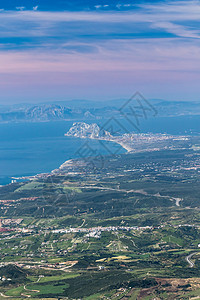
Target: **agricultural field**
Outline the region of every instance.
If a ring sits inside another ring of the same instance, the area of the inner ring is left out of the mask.
[[[32,179],[31,181],[17,182],[0,188],[1,225],[0,238],[0,299],[93,299],[197,299],[200,294],[200,255],[199,164],[199,152],[187,148],[185,151],[181,150],[129,154],[107,158],[103,169],[91,169],[80,161],[80,167],[77,162],[69,168]]]

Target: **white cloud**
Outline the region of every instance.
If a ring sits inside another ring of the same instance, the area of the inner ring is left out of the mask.
[[[174,24],[170,22],[157,22],[159,23],[155,23],[151,26],[154,28],[159,28],[163,29],[168,32],[177,35],[175,36],[190,38],[200,38],[200,31],[189,28],[185,26]]]
[[[19,6],[21,7],[16,7],[17,10],[22,11],[26,8],[23,6]]]
[[[132,22],[130,23],[144,22],[148,23],[161,22],[200,21],[200,4],[197,4],[196,1],[187,2],[185,1],[180,1],[177,3],[177,1],[164,4],[150,5],[140,5],[137,11],[133,10],[125,11],[116,11],[114,12],[110,11],[105,13],[104,11],[94,12],[68,12],[70,11],[62,12],[38,11],[36,15],[31,11],[22,12],[20,16],[14,12],[9,12],[10,16],[14,19],[33,20],[37,21],[62,22],[67,22],[86,21],[115,23]],[[96,5],[95,8],[108,7],[108,5]],[[18,7],[19,10],[24,10],[26,7]],[[117,7],[120,8],[123,4],[118,4]],[[8,14],[4,17],[9,17]],[[127,6],[131,4],[126,4]],[[35,9],[38,7],[36,5]]]
[[[125,72],[129,71],[140,72],[153,72],[157,71],[161,72],[190,72],[199,73],[200,65],[200,56],[199,47],[194,43],[171,39],[165,39],[165,42],[161,39],[153,40],[138,39],[133,41],[115,40],[99,43],[97,47],[99,51],[92,53],[80,53],[75,51],[67,53],[66,50],[34,50],[28,51],[0,51],[0,73],[13,73],[36,72],[82,72],[105,71]],[[72,44],[68,46],[79,46],[79,43]]]
[[[131,87],[140,76],[142,84],[149,84],[149,80],[155,81],[156,88],[159,88],[159,81],[167,86],[167,91],[174,80],[180,83],[180,89],[187,87],[189,81],[200,82],[200,46],[199,42],[200,32],[200,6],[198,1],[176,1],[156,4],[146,4],[138,6],[136,10],[129,10],[123,11],[119,8],[130,7],[121,4],[117,5],[119,9],[114,11],[106,9],[101,5],[96,5],[97,11],[77,12],[64,11],[60,12],[38,11],[35,5],[32,10],[24,11],[24,7],[18,8],[19,11],[5,11],[0,14],[0,37],[9,37],[9,43],[2,44],[0,50],[0,75],[8,85],[9,81],[5,75],[15,76],[13,81],[15,85],[23,77],[29,83],[28,73],[33,76],[38,85],[43,77],[48,79],[49,74],[52,74],[52,87],[54,84],[54,80],[58,82],[67,77],[71,85],[76,77],[80,79],[78,84],[89,77],[91,85],[96,78],[106,82],[107,74],[111,74],[109,84],[113,82],[120,88],[122,87],[121,80],[125,83],[129,80]],[[24,42],[23,37],[30,37],[29,42]],[[169,39],[169,33],[175,35]],[[60,74],[58,80],[56,74]]]
[[[111,41],[110,45],[112,45],[112,36],[116,36],[116,33],[120,33],[121,38],[125,40],[125,46],[129,47],[132,34],[136,33],[138,40],[142,38],[147,31],[146,43],[153,36],[157,38],[162,37],[163,43],[169,35],[165,33],[172,33],[181,39],[182,43],[189,38],[194,39],[197,47],[199,46],[200,29],[200,4],[196,1],[176,1],[172,2],[166,2],[163,4],[144,4],[139,6],[137,10],[121,11],[108,11],[72,12],[68,11],[62,12],[38,11],[36,6],[31,10],[23,11],[24,7],[18,7],[19,11],[6,11],[1,13],[0,32],[0,37],[47,37],[38,43],[38,47],[58,48],[63,49],[63,35],[70,39],[76,37],[77,41],[83,40],[82,36],[85,34],[88,38],[85,39],[89,46],[98,44],[98,38],[107,48],[107,40]],[[54,47],[54,41],[49,42],[48,38],[57,36],[56,42]],[[76,26],[76,22],[82,22],[81,26]],[[102,5],[96,5],[96,9],[104,6]],[[135,35],[132,40],[136,42]],[[31,49],[31,44],[27,46]]]
[[[196,44],[199,48],[200,26],[200,4],[196,1],[175,1],[173,2],[166,2],[163,4],[148,4],[140,5],[137,10],[121,11],[108,11],[97,10],[104,5],[96,5],[97,11],[75,12],[66,11],[62,12],[38,11],[38,6],[34,6],[32,10],[24,10],[25,7],[18,7],[18,11],[2,11],[1,15],[0,30],[0,37],[29,37],[33,38],[38,37],[45,37],[36,44],[38,48],[63,48],[64,37],[83,41],[82,36],[86,35],[85,41],[89,43],[92,41],[93,45],[97,45],[99,39],[106,45],[106,40],[112,40],[112,37],[117,35],[124,40],[128,48],[129,40],[137,38],[142,39],[146,32],[146,40],[150,40],[151,36],[157,37],[163,37],[163,42],[170,33],[182,39],[196,39]],[[27,47],[31,49],[31,41]],[[56,43],[54,41],[54,36],[57,36]],[[80,24],[77,27],[76,22],[82,23]]]

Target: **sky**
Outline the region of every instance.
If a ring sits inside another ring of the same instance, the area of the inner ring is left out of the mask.
[[[28,102],[33,103],[48,101],[56,101],[74,99],[87,99],[100,101],[110,99],[128,98],[138,90],[147,98],[153,98],[171,100],[186,100],[200,101],[200,1],[174,1],[84,0],[0,0],[0,104]]]

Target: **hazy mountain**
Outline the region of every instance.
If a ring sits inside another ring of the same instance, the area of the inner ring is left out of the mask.
[[[57,105],[34,105],[36,106],[28,107],[28,108],[24,106],[20,107],[11,107],[3,110],[2,108],[0,111],[0,120],[1,122],[26,121],[49,121],[71,119],[74,117],[80,117],[78,116],[82,114],[82,111],[77,111],[63,106]]]
[[[200,115],[200,103],[196,102],[172,101],[167,101],[155,99],[149,100],[141,100],[138,102],[134,99],[130,100],[132,101],[119,99],[117,100],[102,101],[80,100],[63,101],[59,102],[34,105],[29,104],[7,105],[0,105],[0,122],[33,122],[48,121],[71,120],[78,120],[108,118],[114,116],[120,116],[120,108],[124,106],[123,112],[128,112],[130,108],[136,112],[134,113],[144,113],[141,111],[145,108],[147,112],[150,109],[156,111],[158,116],[169,116],[192,115]]]

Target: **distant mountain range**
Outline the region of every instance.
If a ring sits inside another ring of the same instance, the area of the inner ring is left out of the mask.
[[[131,105],[134,109],[138,110],[138,103],[140,102],[134,104],[134,100],[127,104],[127,100],[123,100],[119,99],[119,100],[97,102],[88,100],[77,100],[44,104],[33,105],[27,104],[21,104],[9,106],[0,105],[0,122],[37,122],[48,121],[71,120],[79,120],[92,119],[96,120],[102,118],[108,118],[112,116],[120,116],[120,108],[125,106],[124,111],[128,111]],[[143,103],[143,105],[155,110],[159,116],[169,116],[192,115],[200,115],[200,103],[196,102],[185,102],[181,101],[177,102],[158,100],[153,99]]]
[[[73,103],[68,103],[68,105],[64,104],[41,104],[32,106],[23,104],[24,105],[8,106],[0,106],[0,122],[40,122],[49,121],[72,120],[98,119],[104,117],[108,117],[114,114],[119,114],[117,108],[113,107],[92,107],[92,103],[90,108],[88,108],[88,103],[83,102],[85,103],[81,106],[77,105],[77,103],[71,104]]]

